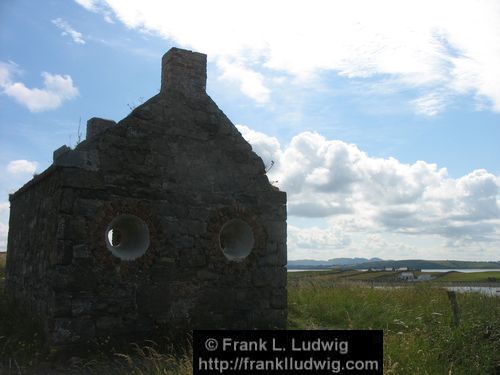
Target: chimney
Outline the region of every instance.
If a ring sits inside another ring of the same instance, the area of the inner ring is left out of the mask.
[[[86,135],[86,139],[89,139],[99,134],[105,130],[116,125],[115,121],[99,118],[93,117],[87,121]]]
[[[206,81],[207,77],[206,68],[207,55],[177,48],[171,48],[162,58],[161,94],[176,92],[184,94],[187,97],[198,97],[206,93]]]

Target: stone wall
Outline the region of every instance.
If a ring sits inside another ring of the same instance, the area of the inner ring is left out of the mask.
[[[51,345],[64,345],[111,335],[149,335],[159,327],[188,330],[195,328],[284,328],[286,321],[286,195],[271,185],[266,177],[263,163],[229,120],[205,92],[206,56],[173,48],[163,59],[161,92],[140,106],[119,123],[94,118],[88,123],[90,136],[74,150],[60,149],[54,154],[54,164],[43,178],[36,179],[11,197],[11,218],[8,248],[8,291],[25,305],[36,306],[35,310],[47,321],[46,330]],[[18,233],[29,229],[33,232],[29,241]],[[39,259],[48,259],[40,264],[36,273],[33,268]],[[31,288],[36,283],[42,291]],[[31,220],[39,224],[29,227]]]
[[[61,193],[61,183],[60,172],[52,168],[36,178],[36,183],[29,184],[16,193],[17,199],[11,199],[11,204],[13,208],[10,213],[8,244],[6,278],[6,288],[10,296],[18,302],[22,308],[32,313],[44,325],[44,331],[48,330],[47,323],[51,314],[51,304],[54,294],[50,286],[53,275],[53,269],[65,254],[64,244],[57,241],[58,233],[63,230],[58,215]]]

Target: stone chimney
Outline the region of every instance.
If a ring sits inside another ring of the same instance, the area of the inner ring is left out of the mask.
[[[206,93],[206,81],[207,77],[206,68],[207,55],[177,48],[171,48],[162,58],[161,94],[169,92],[176,92],[181,93],[187,97],[191,97],[195,98]]]
[[[86,135],[86,139],[89,139],[101,133],[105,130],[116,125],[116,122],[111,120],[104,119],[95,117],[93,117],[87,121]]]

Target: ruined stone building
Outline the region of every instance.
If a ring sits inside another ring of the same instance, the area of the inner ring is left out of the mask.
[[[163,56],[161,92],[139,106],[120,122],[94,118],[87,122],[87,138],[74,149],[64,146],[55,151],[53,164],[10,196],[11,207],[8,242],[6,286],[8,295],[39,319],[43,326],[49,345],[64,345],[92,340],[108,335],[147,336],[160,326],[167,329],[220,328],[284,328],[286,324],[286,195],[269,183],[263,163],[231,122],[206,93],[206,55],[174,48]]]

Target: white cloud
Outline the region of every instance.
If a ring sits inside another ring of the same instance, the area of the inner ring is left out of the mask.
[[[0,215],[9,211],[9,208],[10,206],[8,202],[1,202],[0,205]]]
[[[95,13],[99,13],[103,15],[104,19],[109,23],[114,23],[109,10],[108,11],[107,7],[102,5],[100,1],[96,0],[75,0],[75,2],[87,10]]]
[[[22,160],[15,160],[8,163],[7,168],[6,168],[9,173],[16,174],[33,174],[36,170],[38,163],[34,161],[30,161],[21,159]]]
[[[237,62],[236,66],[228,67],[232,72],[238,71],[243,74],[240,85],[247,95],[261,101],[267,96],[263,78],[257,74],[255,66],[288,73],[300,79],[311,77],[325,71],[333,71],[343,76],[353,78],[357,77],[390,78],[399,89],[419,88],[426,92],[435,91],[474,95],[482,102],[487,99],[492,110],[500,111],[500,28],[500,2],[493,0],[457,0],[402,2],[397,0],[333,2],[326,0],[319,0],[312,3],[302,0],[268,2],[263,0],[233,2],[228,0],[221,0],[216,3],[197,0],[177,2],[161,2],[150,0],[127,2],[116,0],[76,0],[89,10],[105,9],[130,28],[154,33],[185,47],[208,53],[209,57],[223,65],[225,61]]]
[[[95,11],[96,9],[96,4],[97,2],[93,0],[75,0],[76,4],[77,3],[86,9],[90,11]]]
[[[393,158],[375,158],[368,155],[355,145],[336,140],[329,140],[316,133],[304,132],[296,135],[286,147],[281,147],[276,139],[239,124],[238,128],[252,145],[255,152],[268,160],[274,160],[276,164],[269,174],[271,180],[277,180],[277,185],[288,195],[288,212],[291,217],[324,218],[330,223],[328,229],[308,228],[292,228],[290,235],[290,245],[292,253],[299,248],[317,252],[320,246],[325,252],[330,248],[343,248],[353,236],[390,233],[405,237],[432,238],[432,243],[441,242],[441,247],[486,249],[492,254],[500,245],[500,177],[481,169],[456,179],[449,177],[445,168],[438,168],[435,164],[419,161],[412,164],[405,164]],[[401,246],[402,240],[392,242],[391,248],[407,252],[414,247],[405,248]]]
[[[281,158],[280,151],[280,144],[277,138],[271,137],[259,132],[255,131],[244,125],[235,125],[239,131],[247,141],[251,144],[253,151],[261,157],[263,161],[266,168],[271,168],[271,165],[277,162]]]
[[[427,116],[434,116],[444,111],[447,103],[447,99],[444,94],[434,93],[429,93],[418,98],[412,101],[413,104],[417,113]]]
[[[0,251],[6,251],[7,243],[8,229],[8,225],[4,224],[5,223],[0,222]]]
[[[235,63],[230,63],[224,60],[219,60],[217,65],[222,72],[220,79],[238,83],[240,87],[241,92],[258,103],[263,104],[269,101],[270,95],[270,90],[264,85],[264,77],[263,75],[248,68],[241,64]]]
[[[10,84],[11,78],[12,75],[21,73],[20,72],[19,67],[15,63],[11,61],[7,62],[0,61],[0,88],[2,88],[9,84]]]
[[[42,72],[44,86],[42,89],[36,88],[27,88],[23,82],[13,82],[13,76],[19,72],[18,66],[11,62],[7,63],[0,61],[0,88],[2,93],[8,95],[27,108],[32,112],[39,112],[58,108],[64,101],[74,99],[78,94],[78,90],[73,84],[72,78],[68,75],[51,74],[46,72]]]
[[[62,30],[62,31],[61,35],[66,36],[66,35],[70,36],[75,43],[80,44],[85,44],[82,33],[81,33],[77,31],[66,21],[60,18],[58,18],[51,21],[55,26]]]
[[[349,234],[345,233],[340,226],[331,226],[327,228],[312,227],[304,229],[293,225],[287,225],[287,244],[289,248],[294,249],[295,257],[302,255],[302,257],[309,257],[314,254],[322,255],[334,252],[339,249],[347,248],[351,241]]]

